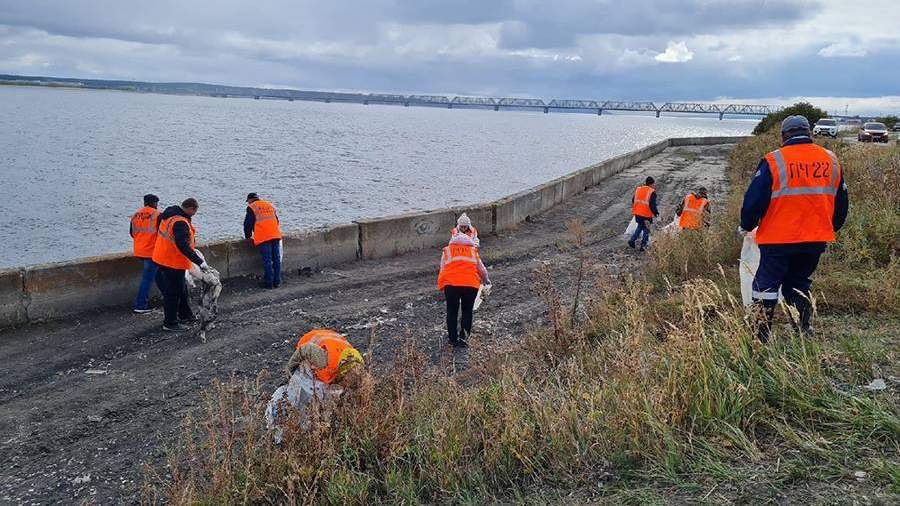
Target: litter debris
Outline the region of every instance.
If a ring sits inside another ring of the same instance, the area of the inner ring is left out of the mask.
[[[108,370],[102,369],[87,369],[84,374],[93,375],[104,375],[108,373]]]
[[[90,475],[86,475],[81,477],[77,477],[72,480],[73,485],[78,485],[90,483],[91,479]]]
[[[214,328],[214,324],[218,311],[218,307],[217,302],[222,290],[222,286],[220,274],[216,269],[210,268],[205,271],[192,264],[190,269],[186,273],[186,278],[191,287],[195,287],[195,280],[199,282],[200,287],[199,300],[199,336],[202,342],[206,343],[206,332]],[[197,252],[202,257],[202,253]]]
[[[862,387],[870,391],[878,391],[885,390],[887,387],[885,380],[881,378],[877,378],[872,380],[869,384]]]
[[[103,418],[102,416],[96,415],[88,415],[87,419],[91,422],[101,422]]]
[[[863,471],[857,471],[853,473],[855,474],[854,475],[858,482],[859,481],[863,481],[867,478],[867,473]]]

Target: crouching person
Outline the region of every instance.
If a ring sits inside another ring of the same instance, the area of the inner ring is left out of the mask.
[[[314,329],[300,338],[286,368],[288,383],[279,387],[274,393],[267,406],[266,417],[268,427],[276,429],[276,441],[280,441],[282,436],[280,426],[286,417],[288,405],[299,412],[301,424],[305,425],[308,419],[308,407],[315,401],[327,411],[334,407],[344,392],[358,387],[362,381],[364,371],[362,355],[342,336],[333,330],[327,329]]]

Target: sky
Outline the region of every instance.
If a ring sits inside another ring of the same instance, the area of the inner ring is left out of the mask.
[[[900,1],[873,2],[870,9],[848,0],[367,0],[141,0],[0,0],[0,73],[86,78],[192,82],[324,90],[659,101],[714,101],[782,104],[806,99],[834,113],[862,114],[900,112]]]

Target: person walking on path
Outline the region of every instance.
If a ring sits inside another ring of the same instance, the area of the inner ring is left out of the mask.
[[[741,212],[740,233],[745,233],[757,227],[756,238],[760,251],[760,263],[752,284],[752,300],[763,308],[764,320],[759,326],[757,337],[764,342],[768,340],[780,289],[786,303],[796,309],[798,320],[793,322],[800,332],[809,332],[812,309],[810,298],[811,277],[828,242],[835,241],[835,232],[843,226],[848,212],[849,200],[840,165],[834,153],[813,143],[808,120],[802,116],[790,116],[783,121],[781,131],[783,144],[781,148],[769,153],[761,160],[744,196]]]
[[[264,273],[264,279],[259,285],[264,288],[278,288],[281,283],[281,244],[282,236],[276,211],[274,207],[270,202],[260,199],[256,193],[249,193],[247,197],[247,209],[244,221],[244,229],[245,237],[258,247],[262,258]]]
[[[206,273],[210,268],[195,251],[196,231],[191,220],[200,207],[195,198],[188,198],[179,206],[170,206],[158,218],[158,236],[152,258],[158,266],[163,278],[164,316],[163,331],[183,331],[189,329],[184,324],[196,320],[190,307],[185,275],[185,271],[189,269],[192,263],[197,265]]]
[[[657,208],[657,198],[655,190],[655,181],[653,177],[648,176],[645,181],[645,184],[638,187],[632,199],[632,213],[637,223],[637,227],[628,242],[629,247],[635,248],[638,237],[642,234],[641,244],[639,250],[644,251],[649,240],[650,231],[649,227],[654,217],[659,215]]]
[[[681,203],[676,207],[676,213],[679,217],[679,229],[699,230],[704,224],[709,225],[708,216],[710,209],[706,187],[701,187],[687,195]]]
[[[480,258],[477,247],[472,239],[463,233],[457,233],[443,249],[438,280],[438,289],[444,293],[447,307],[447,324],[449,343],[455,347],[466,347],[468,338],[471,334],[474,304],[481,284],[490,285],[490,280],[486,269]]]
[[[133,312],[141,314],[150,312],[149,303],[149,293],[154,280],[162,293],[162,287],[161,276],[156,265],[152,260],[153,253],[157,236],[157,221],[160,213],[157,209],[159,200],[157,196],[152,194],[148,194],[143,197],[143,207],[134,213],[130,221],[130,235],[133,241],[133,255],[142,261],[143,265],[142,275],[137,295],[133,305]]]

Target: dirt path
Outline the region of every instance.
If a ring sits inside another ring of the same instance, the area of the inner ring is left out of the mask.
[[[634,265],[635,257],[619,235],[629,220],[631,191],[647,174],[657,178],[661,215],[671,217],[675,206],[690,188],[705,184],[713,202],[725,192],[724,164],[730,146],[672,148],[606,181],[511,232],[482,239],[482,251],[494,282],[494,294],[476,315],[472,348],[454,352],[444,344],[444,306],[435,284],[440,252],[432,250],[387,260],[357,262],[306,277],[289,276],[278,291],[260,291],[250,279],[230,281],[221,299],[219,327],[211,332],[207,343],[161,332],[161,312],[138,316],[122,310],[89,313],[62,321],[33,325],[0,333],[0,487],[0,503],[63,502],[90,500],[105,504],[137,501],[141,461],[160,466],[163,457],[158,444],[173,441],[184,413],[196,405],[201,390],[215,378],[253,377],[261,370],[279,371],[298,335],[315,325],[328,325],[347,333],[356,346],[366,348],[372,321],[378,321],[375,360],[382,368],[409,335],[421,339],[435,364],[451,355],[461,368],[478,359],[480,341],[514,342],[523,330],[540,323],[546,310],[531,288],[534,269],[544,261],[553,261],[564,285],[574,256],[560,249],[568,219],[581,218],[590,232],[587,248],[599,264]]]

